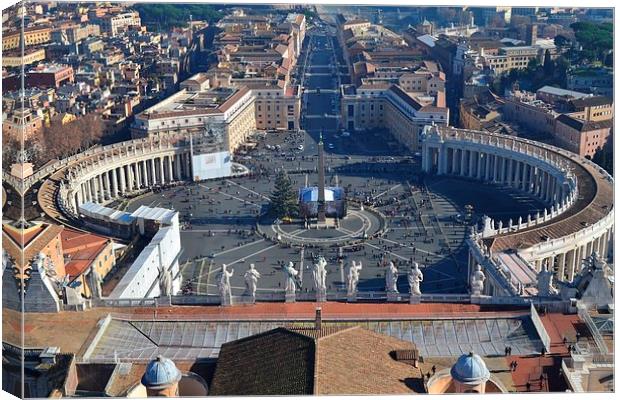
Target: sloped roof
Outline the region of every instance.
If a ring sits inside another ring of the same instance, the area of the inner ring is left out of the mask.
[[[613,120],[595,121],[586,121],[574,118],[562,113],[557,119],[557,121],[574,129],[580,132],[585,132],[593,130],[609,128],[613,127]]]
[[[270,331],[235,341],[223,344],[220,353],[210,390],[210,395],[293,395],[312,394],[313,390],[315,355],[315,343],[312,338],[283,328],[277,328]]]
[[[211,395],[290,395],[313,394],[361,394],[414,393],[405,382],[416,375],[415,369],[407,364],[394,360],[390,353],[397,350],[413,350],[411,343],[403,341],[355,326],[341,329],[323,328],[319,330],[311,328],[280,328],[222,345],[210,391]]]

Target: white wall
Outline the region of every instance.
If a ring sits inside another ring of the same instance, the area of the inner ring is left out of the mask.
[[[192,164],[193,178],[195,181],[200,180],[210,179],[231,176],[231,157],[229,151],[222,151],[224,152],[219,152],[207,154],[193,155],[192,160]]]

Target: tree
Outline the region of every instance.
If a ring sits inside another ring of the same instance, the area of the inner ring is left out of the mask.
[[[548,48],[547,50],[545,50],[544,58],[543,69],[546,75],[551,76],[553,75],[554,69],[554,64],[551,58],[550,52]]]
[[[582,46],[581,58],[593,61],[598,60],[603,62],[605,56],[608,51],[613,49],[613,24],[609,23],[577,22],[570,25],[570,27],[574,30],[576,39]]]
[[[281,170],[276,177],[274,189],[270,197],[271,203],[271,213],[278,218],[291,217],[296,215],[298,211],[298,206],[297,197],[294,190],[289,175],[283,170]]]
[[[562,47],[570,44],[570,40],[564,36],[562,35],[556,35],[554,39],[554,44],[558,47]]]
[[[59,122],[53,123],[48,127],[45,127],[42,134],[42,146],[45,151],[41,161],[45,162],[55,158],[62,158],[84,150],[98,142],[102,135],[103,129],[103,124],[100,116],[94,114],[90,114],[64,125]]]

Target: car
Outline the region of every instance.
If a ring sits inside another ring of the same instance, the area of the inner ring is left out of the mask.
[[[342,134],[343,137],[347,137],[351,136],[350,132],[344,131]]]
[[[334,149],[335,147],[336,146],[332,143],[328,143],[328,149]]]

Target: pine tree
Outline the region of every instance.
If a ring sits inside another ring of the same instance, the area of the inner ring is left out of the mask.
[[[544,58],[543,69],[544,71],[547,76],[552,76],[554,71],[554,64],[551,58],[550,52],[548,49],[545,51]]]
[[[292,217],[296,215],[298,210],[297,198],[290,179],[285,171],[280,171],[277,176],[275,182],[274,189],[270,197],[271,203],[271,211],[273,215],[279,218]]]

